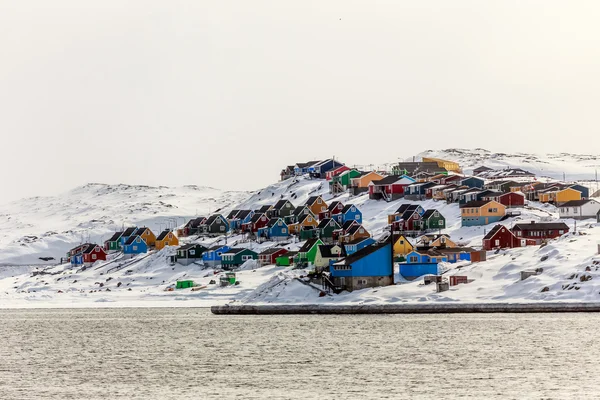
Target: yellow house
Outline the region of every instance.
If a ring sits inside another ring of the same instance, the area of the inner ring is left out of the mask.
[[[581,192],[576,190],[572,188],[565,188],[563,189],[553,189],[543,192],[539,193],[539,201],[543,203],[552,203],[561,204],[573,200],[581,200]]]
[[[315,218],[313,214],[303,214],[299,219],[297,223],[292,224],[288,225],[289,232],[291,233],[298,234],[302,228],[309,228],[315,229],[318,225],[317,219]]]
[[[400,235],[394,244],[394,256],[404,256],[408,254],[414,250],[414,247],[408,240],[404,235]]]
[[[448,171],[460,173],[462,172],[458,163],[450,161],[437,158],[433,158],[429,157],[429,158],[424,157],[422,162],[436,162],[438,165],[438,167],[444,168]]]
[[[449,235],[443,234],[432,234],[428,235],[423,235],[418,239],[417,244],[420,244],[424,246],[433,247],[440,247],[453,248],[457,247],[457,244],[451,240]]]
[[[171,231],[167,230],[165,230],[156,238],[155,245],[156,249],[159,250],[165,247],[166,246],[178,246],[179,244],[178,238]]]
[[[368,188],[369,184],[372,181],[380,180],[384,178],[384,176],[376,172],[372,171],[365,174],[356,178],[353,178],[351,182],[353,187],[362,188]]]
[[[490,224],[501,220],[506,215],[506,207],[502,204],[492,200],[488,201],[471,201],[461,206],[461,214],[462,226],[481,226]]]
[[[147,227],[143,227],[137,229],[133,236],[139,235],[142,239],[146,242],[147,246],[154,246],[156,241],[156,237],[154,233],[148,228]]]

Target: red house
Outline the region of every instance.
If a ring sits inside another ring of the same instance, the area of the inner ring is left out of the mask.
[[[83,263],[93,263],[100,260],[106,260],[106,253],[102,247],[96,244],[92,244],[87,246],[87,248],[82,251],[83,259]]]
[[[320,212],[318,216],[320,221],[321,220],[329,218],[330,218],[334,215],[339,214],[343,211],[344,207],[343,203],[339,201],[333,201],[333,202],[329,204],[328,209],[325,211]]]
[[[256,213],[252,218],[249,224],[250,226],[251,232],[256,233],[261,228],[265,227],[268,223],[270,218],[265,214],[263,213]]]
[[[508,207],[521,207],[525,205],[525,197],[523,194],[515,192],[509,192],[501,195],[496,198],[496,201]]]
[[[516,237],[508,228],[502,225],[498,224],[491,230],[487,234],[483,239],[483,249],[488,251],[496,249],[509,248],[514,248],[521,247],[521,240]]]
[[[403,197],[406,187],[416,182],[415,180],[405,175],[391,175],[379,180],[372,181],[369,185],[369,198],[377,200],[383,199],[389,201],[398,199]]]
[[[288,250],[281,248],[271,248],[264,251],[259,254],[259,261],[261,265],[276,264],[276,259],[281,256],[288,253]]]
[[[330,171],[326,172],[325,176],[327,181],[331,180],[333,177],[338,175],[346,171],[350,170],[350,168],[344,165]]]
[[[553,239],[561,236],[569,232],[569,228],[564,222],[550,222],[546,223],[542,222],[539,223],[533,222],[527,223],[516,223],[512,229],[513,234],[519,239],[529,239],[533,241],[537,244],[546,239]]]

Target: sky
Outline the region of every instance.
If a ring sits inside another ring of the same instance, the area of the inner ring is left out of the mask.
[[[282,167],[305,160],[335,157],[349,164],[387,163],[430,149],[482,147],[492,151],[599,153],[598,131],[600,95],[600,1],[506,0],[344,1],[218,1],[34,0],[16,1],[0,0],[0,168],[0,202],[31,196],[56,194],[89,182],[179,186],[189,184],[244,190],[258,189],[277,180]]]

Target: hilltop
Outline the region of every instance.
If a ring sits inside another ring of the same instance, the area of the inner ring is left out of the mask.
[[[45,269],[42,275],[33,272],[41,270],[39,257],[61,257],[68,249],[83,241],[101,242],[124,225],[147,226],[156,231],[166,227],[179,227],[191,217],[218,212],[226,214],[233,209],[253,209],[273,204],[280,199],[288,199],[296,205],[304,203],[310,196],[321,195],[325,201],[337,200],[355,205],[362,210],[364,225],[376,239],[386,235],[387,217],[403,203],[418,203],[426,209],[436,208],[446,217],[446,233],[461,245],[480,247],[482,238],[492,226],[461,227],[459,205],[435,200],[411,201],[403,199],[390,202],[371,200],[366,193],[354,197],[347,193],[332,195],[325,180],[302,176],[275,183],[255,192],[227,191],[205,187],[188,186],[175,188],[123,185],[88,184],[58,196],[30,198],[0,206],[0,299],[2,304],[17,306],[130,305],[143,306],[164,305],[203,306],[226,303],[232,300],[254,303],[340,302],[345,303],[414,301],[489,301],[558,299],[591,300],[600,292],[600,274],[595,281],[594,255],[600,236],[598,225],[592,221],[578,222],[577,234],[570,234],[542,248],[538,246],[501,251],[490,255],[487,262],[457,266],[475,282],[438,295],[416,282],[382,288],[370,289],[319,299],[317,290],[296,279],[308,271],[270,266],[259,268],[251,264],[238,273],[239,286],[223,288],[208,283],[215,278],[213,269],[202,269],[195,265],[171,265],[166,261],[175,249],[167,249],[128,261],[112,258],[87,270],[74,269],[68,264]],[[538,164],[544,166],[545,176],[562,178],[563,170],[571,164],[567,177],[580,169],[584,179],[592,179],[596,157],[564,155],[554,158],[536,156],[535,165],[529,155],[492,154],[486,150],[450,150],[422,152],[419,156],[438,157],[458,161],[466,172],[483,164],[497,168],[507,167],[528,169],[539,174]],[[520,215],[501,221],[506,227],[520,221],[557,220],[558,212],[554,206],[532,202]],[[249,248],[258,252],[275,244],[248,242],[241,234],[199,241],[207,246],[222,243]],[[180,279],[191,279],[207,288],[198,292],[182,291],[171,293],[164,291]],[[538,267],[543,257],[545,273],[518,283],[520,270]],[[296,239],[281,243],[288,250],[297,250],[303,244]],[[587,272],[593,279],[579,283],[580,275]],[[181,239],[181,244],[198,240],[191,237]],[[566,220],[569,227],[574,228],[574,221]],[[543,287],[548,287],[551,292],[541,293]]]

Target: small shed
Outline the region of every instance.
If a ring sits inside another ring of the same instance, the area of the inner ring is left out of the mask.
[[[183,280],[181,281],[177,281],[176,284],[176,289],[182,289],[194,287],[195,284],[194,281],[190,280]]]

